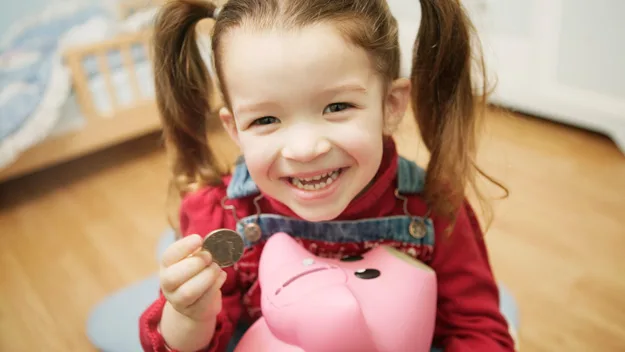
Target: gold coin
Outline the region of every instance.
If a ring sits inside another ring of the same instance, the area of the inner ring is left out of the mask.
[[[203,249],[211,253],[214,262],[218,264],[222,268],[234,265],[242,256],[244,248],[244,242],[240,235],[235,231],[227,229],[219,229],[210,233],[204,240],[203,245]]]

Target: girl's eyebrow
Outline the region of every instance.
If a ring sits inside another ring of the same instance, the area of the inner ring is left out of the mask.
[[[321,94],[325,95],[329,95],[347,91],[354,92],[367,93],[367,89],[363,86],[359,84],[349,83],[347,84],[343,84],[327,88],[322,91]]]
[[[239,114],[252,114],[256,113],[260,111],[264,111],[269,110],[276,107],[276,103],[275,103],[268,101],[264,101],[266,102],[250,103],[252,104],[243,105],[237,108],[236,109],[236,113]]]

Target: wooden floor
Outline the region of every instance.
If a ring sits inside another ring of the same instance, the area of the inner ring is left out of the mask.
[[[495,202],[496,216],[487,237],[494,269],[498,278],[510,288],[518,299],[521,312],[521,346],[523,351],[625,351],[625,158],[608,139],[593,134],[530,118],[493,112],[489,116],[489,132],[480,155],[481,164],[511,189],[510,199]],[[155,246],[160,233],[167,227],[165,203],[166,191],[166,160],[156,135],[139,141],[0,186],[0,351],[93,351],[85,335],[85,321],[91,308],[108,294],[156,271]],[[420,160],[425,154],[407,131],[397,137],[402,154]]]

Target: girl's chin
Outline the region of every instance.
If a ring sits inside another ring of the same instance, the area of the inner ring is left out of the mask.
[[[304,208],[296,206],[292,206],[290,207],[298,216],[307,221],[313,222],[330,221],[337,218],[343,211],[344,207],[340,209],[335,206],[336,209],[320,208],[316,208],[312,209],[309,207]]]

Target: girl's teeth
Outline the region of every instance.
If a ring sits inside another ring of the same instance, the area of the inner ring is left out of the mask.
[[[300,179],[294,178],[291,179],[291,183],[298,188],[311,191],[316,190],[322,189],[328,186],[334,182],[338,178],[339,174],[339,170],[336,171],[315,176],[311,178],[304,178]],[[321,179],[326,179],[321,182]],[[311,182],[315,181],[320,181],[312,183]]]
[[[308,178],[302,178],[301,180],[310,182],[311,181],[317,181],[321,179],[329,176],[335,172],[331,173],[327,173]]]

